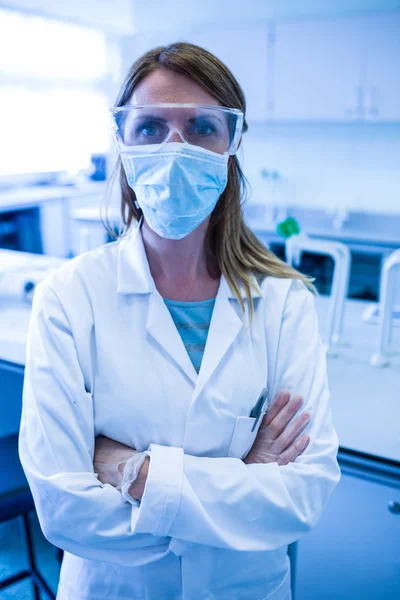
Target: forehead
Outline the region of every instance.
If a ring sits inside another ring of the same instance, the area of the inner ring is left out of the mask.
[[[214,97],[198,84],[186,76],[166,69],[158,69],[143,79],[136,87],[129,103],[132,104],[149,104],[162,102],[183,103],[193,103],[207,105],[222,105]]]

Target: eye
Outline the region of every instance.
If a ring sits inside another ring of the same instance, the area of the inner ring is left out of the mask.
[[[196,120],[192,125],[190,129],[190,133],[195,135],[206,136],[213,134],[217,131],[215,125],[208,121],[204,120]]]
[[[143,141],[150,140],[159,142],[160,140],[164,139],[167,134],[168,130],[167,126],[164,122],[157,119],[152,118],[150,119],[146,119],[139,122],[134,125],[132,139],[140,143],[141,139]]]
[[[139,125],[136,129],[136,135],[143,135],[148,137],[152,137],[158,135],[159,133],[159,127],[153,122],[146,122],[148,123],[143,123]]]

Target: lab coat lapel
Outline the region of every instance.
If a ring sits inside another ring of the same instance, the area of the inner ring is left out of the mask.
[[[198,396],[206,384],[218,367],[244,326],[242,318],[237,314],[233,303],[238,303],[232,292],[224,275],[221,275],[221,279],[212,315],[204,353],[198,378],[196,383],[195,396]]]
[[[185,347],[181,337],[167,308],[162,297],[156,289],[150,296],[150,300],[148,316],[146,327],[148,332],[156,341],[162,349],[177,364],[194,384],[198,376]]]
[[[244,326],[244,317],[238,309],[238,302],[224,275],[222,275],[215,302],[200,371],[198,375],[191,361],[180,335],[164,302],[155,285],[148,262],[140,230],[141,220],[130,233],[120,243],[118,263],[118,293],[127,294],[149,294],[149,307],[146,325],[146,329],[162,350],[166,354],[174,361],[195,385],[194,395],[197,396],[220,364]],[[239,282],[239,288],[246,305],[247,303],[243,283]],[[253,298],[261,295],[252,288],[251,293]]]
[[[163,300],[156,287],[150,269],[140,229],[141,221],[120,241],[118,261],[118,283],[117,292],[123,294],[148,294],[149,305],[146,326],[148,332],[161,348],[164,353],[177,364],[194,384],[198,376],[171,316]]]

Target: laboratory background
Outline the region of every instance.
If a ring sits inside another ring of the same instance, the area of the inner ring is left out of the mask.
[[[153,46],[184,40],[209,49],[231,69],[245,92],[249,125],[238,156],[251,189],[242,206],[249,226],[271,251],[314,279],[319,293],[316,301],[321,337],[326,347],[331,407],[340,442],[338,458],[343,475],[315,529],[289,547],[292,571],[292,592],[294,600],[392,600],[400,598],[400,2],[396,0],[278,0],[84,0],[80,1],[12,0],[0,4],[0,567],[0,599],[55,598],[62,554],[43,537],[18,456],[18,434],[21,413],[26,339],[35,285],[54,269],[78,255],[114,240],[102,224],[106,218],[116,233],[121,227],[118,191],[108,182],[115,162],[109,111],[131,62]]]

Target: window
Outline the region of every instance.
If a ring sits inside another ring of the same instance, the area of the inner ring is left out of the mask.
[[[90,154],[108,151],[110,138],[107,85],[112,68],[111,61],[115,55],[110,48],[106,38],[101,32],[84,26],[61,22],[54,19],[28,15],[0,8],[0,156],[0,176],[38,172],[61,171],[75,172],[90,167]]]

